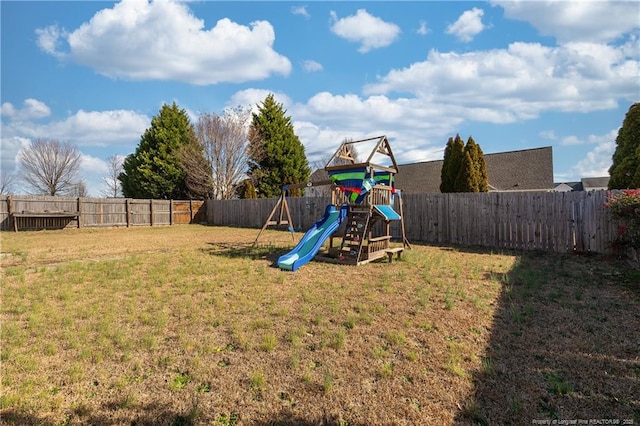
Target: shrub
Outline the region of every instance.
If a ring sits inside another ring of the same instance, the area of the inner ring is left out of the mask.
[[[636,250],[640,249],[640,188],[634,189],[624,190],[618,193],[608,195],[608,200],[604,205],[610,209],[613,218],[618,222],[618,235],[614,243],[614,248],[625,250],[628,248],[632,248]]]

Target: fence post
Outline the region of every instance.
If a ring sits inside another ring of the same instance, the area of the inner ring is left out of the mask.
[[[78,197],[77,202],[78,219],[77,220],[77,228],[79,229],[83,226],[81,225],[82,217],[82,204],[81,197]]]
[[[13,200],[11,195],[10,194],[7,198],[8,210],[8,216],[10,221],[9,226],[13,225],[14,230],[17,232],[16,218],[13,215]]]
[[[173,225],[173,201],[171,198],[169,208],[169,222],[170,226]]]
[[[192,223],[193,221],[194,216],[193,213],[193,206],[192,199],[189,200],[190,214],[190,222],[188,223]]]
[[[126,226],[127,228],[130,227],[130,205],[128,197],[126,200],[125,198],[125,202],[126,220]]]
[[[153,199],[150,199],[150,226],[154,226],[154,218],[153,203]]]

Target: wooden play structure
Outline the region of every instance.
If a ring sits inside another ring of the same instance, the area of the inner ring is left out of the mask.
[[[323,185],[332,185],[332,202],[326,209],[324,217],[310,228],[293,250],[277,259],[280,268],[294,271],[312,259],[329,262],[352,265],[360,265],[385,257],[392,263],[394,255],[399,259],[404,249],[411,247],[405,235],[401,192],[395,188],[395,178],[398,168],[386,135],[373,138],[343,142],[327,163],[325,169],[331,180],[305,184],[285,185],[282,189],[282,194],[255,240],[254,247],[262,233],[270,225],[286,225],[292,233],[293,226],[285,195],[289,189]],[[398,220],[400,227],[402,246],[391,247],[391,224]],[[329,240],[329,249],[320,253],[323,243]],[[393,210],[396,198],[398,211]]]
[[[335,186],[333,204],[338,205],[344,203],[348,204],[348,213],[342,232],[338,232],[329,238],[329,252],[315,257],[319,260],[356,265],[367,263],[387,256],[391,262],[395,253],[399,259],[404,248],[411,248],[405,234],[401,193],[395,187],[395,176],[398,170],[397,164],[386,135],[362,140],[343,142],[328,162],[325,168]],[[400,221],[402,247],[391,247],[391,221]],[[395,196],[398,198],[398,213],[393,209]]]

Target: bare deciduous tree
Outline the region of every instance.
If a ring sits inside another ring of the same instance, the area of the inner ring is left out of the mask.
[[[73,189],[68,195],[71,195],[75,197],[88,197],[89,195],[87,185],[85,180],[83,179],[82,179],[77,182],[76,183]]]
[[[222,115],[205,113],[199,117],[195,127],[197,139],[204,149],[204,154],[210,168],[210,174],[213,183],[212,198],[219,199],[229,199],[234,197],[237,187],[241,184],[246,172],[248,157],[247,151],[248,147],[248,140],[247,136],[248,126],[251,116],[250,111],[239,107],[223,111]]]
[[[122,165],[124,160],[123,156],[111,155],[107,160],[107,174],[102,180],[105,185],[105,189],[101,192],[103,196],[116,198],[122,195],[121,187],[121,183],[118,177],[123,171]]]
[[[20,175],[24,182],[37,193],[49,195],[65,195],[77,191],[77,185],[79,181],[79,171],[81,155],[80,151],[69,143],[63,143],[55,139],[37,139],[21,151],[19,159]]]
[[[186,174],[185,179],[186,191],[189,198],[194,199],[209,199],[213,198],[213,185],[211,169],[209,161],[205,156],[206,155],[203,147],[199,141],[196,141],[183,145],[179,150],[177,154],[180,159]]]
[[[3,169],[0,174],[0,195],[6,195],[11,194],[13,190],[13,186],[16,180],[16,176],[17,176],[15,172],[11,172]]]

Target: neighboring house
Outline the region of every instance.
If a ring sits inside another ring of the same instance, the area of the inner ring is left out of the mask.
[[[548,191],[554,189],[552,151],[551,147],[539,148],[498,153],[484,155],[488,175],[490,192],[517,191]],[[443,160],[430,161],[399,165],[396,177],[396,187],[406,193],[439,193],[441,171]],[[330,191],[329,187],[314,187],[306,189],[305,194],[309,196],[326,195]],[[323,169],[318,169],[312,173],[310,181],[315,182],[328,179],[328,173]]]
[[[555,192],[563,192],[582,191],[582,182],[564,182],[562,183],[556,183],[553,190]]]
[[[585,191],[604,190],[608,189],[609,178],[607,175],[606,177],[602,177],[582,178],[582,182],[583,190]]]
[[[606,177],[582,178],[580,182],[570,182],[556,183],[553,191],[558,192],[581,191],[585,191],[604,190],[608,189],[609,176]]]
[[[554,189],[553,172],[552,147],[539,148],[490,154],[484,155],[487,170],[490,192],[523,191],[548,191]],[[416,163],[399,165],[396,183],[396,187],[406,193],[439,193],[441,171],[443,160]]]
[[[310,197],[331,196],[331,185],[323,185],[321,186],[315,186],[309,187],[305,189],[305,196]],[[309,181],[314,183],[326,181],[330,179],[328,173],[325,169],[317,169],[310,175]]]

